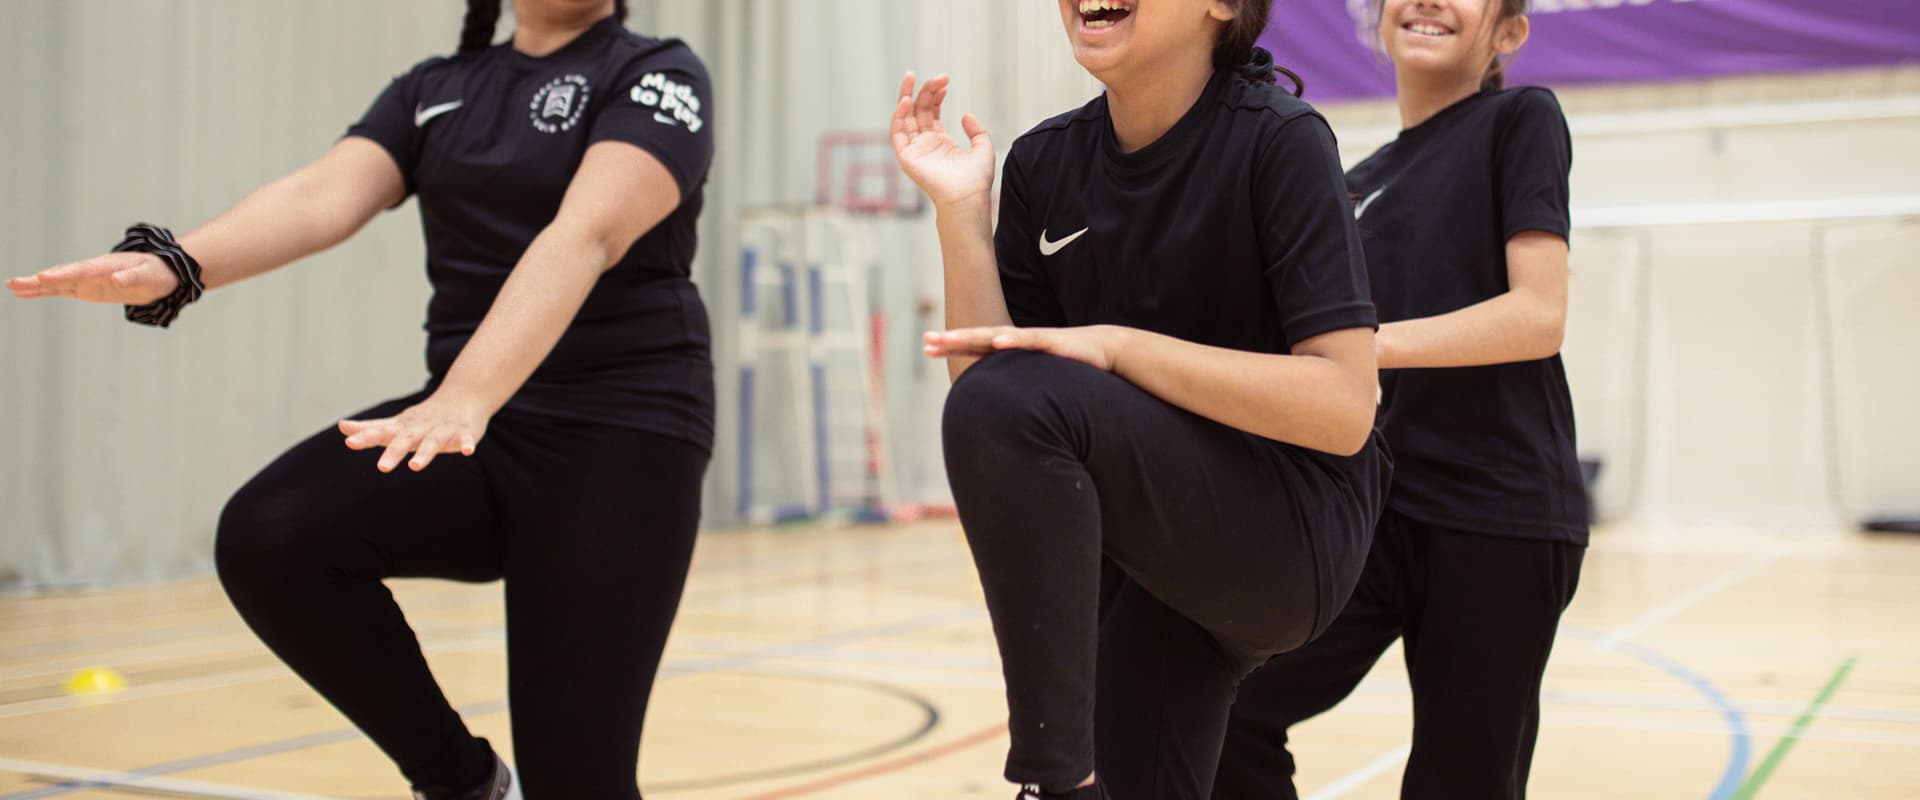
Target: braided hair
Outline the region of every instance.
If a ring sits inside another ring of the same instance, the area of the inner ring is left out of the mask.
[[[466,14],[459,42],[458,52],[463,54],[484,49],[491,46],[501,12],[501,0],[468,0]],[[628,0],[615,0],[614,18],[623,24],[628,16]]]

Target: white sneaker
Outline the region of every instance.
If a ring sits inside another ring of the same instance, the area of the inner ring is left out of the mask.
[[[500,762],[506,773],[506,783],[504,794],[500,795],[501,800],[524,800],[517,773],[511,766],[504,766],[504,762]]]

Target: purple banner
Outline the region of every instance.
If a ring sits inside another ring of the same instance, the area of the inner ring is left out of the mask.
[[[1920,62],[1920,0],[1533,0],[1531,39],[1509,66],[1509,83],[1560,86],[1595,83],[1696,78],[1739,73],[1780,72]],[[1392,66],[1377,46],[1375,22],[1379,0],[1277,0],[1271,27],[1260,41],[1283,64],[1305,77],[1311,102],[1392,95]]]

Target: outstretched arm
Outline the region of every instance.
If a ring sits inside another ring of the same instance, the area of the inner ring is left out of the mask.
[[[381,146],[361,137],[346,137],[317,160],[288,175],[260,187],[220,215],[179,238],[183,248],[201,264],[204,285],[210,290],[261,274],[344,242],[380,211],[405,198],[405,182],[396,163]],[[6,285],[20,298],[66,297],[89,302],[142,305],[170,294],[177,285],[177,278],[156,256],[140,253],[112,253],[49,268],[33,275],[10,279]]]

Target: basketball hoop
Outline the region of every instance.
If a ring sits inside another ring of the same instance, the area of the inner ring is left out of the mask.
[[[895,160],[889,135],[883,132],[853,131],[834,131],[821,136],[817,151],[814,206],[865,215],[912,216],[922,213],[926,198],[900,171]]]

